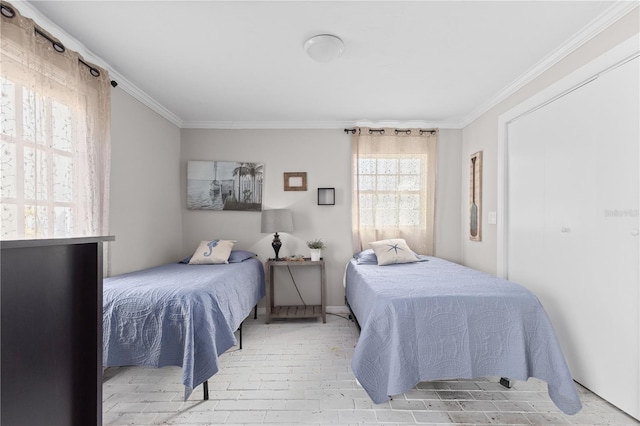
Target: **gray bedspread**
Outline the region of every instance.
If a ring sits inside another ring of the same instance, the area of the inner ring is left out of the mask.
[[[218,371],[218,356],[237,343],[234,333],[265,293],[264,270],[259,259],[250,259],[239,263],[212,265],[169,264],[141,271],[111,277],[104,280],[103,299],[103,336],[104,366],[124,366],[133,365],[154,367],[181,366],[186,400],[195,387],[207,380]]]
[[[532,376],[547,382],[550,399],[565,413],[574,414],[581,409],[581,402],[549,318],[537,297],[523,286],[436,257],[429,257],[427,262],[382,266],[372,265],[358,265],[353,258],[346,267],[346,299],[362,328],[352,361],[352,369],[357,379],[375,403],[386,401],[389,397],[409,390],[419,382],[441,379],[469,379],[483,377],[505,377],[516,380],[526,380]]]

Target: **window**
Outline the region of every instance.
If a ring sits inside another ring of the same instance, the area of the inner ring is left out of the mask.
[[[382,158],[377,157],[359,158],[358,176],[360,216],[360,225],[367,227],[399,227],[424,226],[426,219],[424,212],[426,201],[422,189],[425,185],[425,170],[426,162],[424,158],[414,158],[403,156],[386,156]]]
[[[3,125],[0,131],[1,138],[0,165],[2,176],[1,195],[2,199],[1,230],[3,239],[19,237],[30,238],[49,236],[60,237],[73,235],[73,220],[75,209],[73,185],[77,182],[72,139],[72,120],[70,107],[63,102],[37,93],[2,77],[2,102],[0,106],[0,119]]]
[[[352,138],[352,153],[353,175],[352,214],[353,248],[355,252],[369,248],[369,242],[402,237],[414,251],[421,254],[433,254],[433,241],[436,165],[437,131],[422,131],[418,129],[395,131],[391,129],[362,129],[357,129]]]
[[[88,64],[76,53],[51,44],[53,39],[29,19],[21,16],[13,7],[3,3],[0,45],[0,87],[1,91],[0,106],[0,239],[18,239],[97,236],[108,235],[108,213],[110,153],[110,81],[106,71]]]

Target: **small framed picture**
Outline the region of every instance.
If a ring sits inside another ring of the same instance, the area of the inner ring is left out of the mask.
[[[307,172],[284,172],[284,191],[307,191]]]

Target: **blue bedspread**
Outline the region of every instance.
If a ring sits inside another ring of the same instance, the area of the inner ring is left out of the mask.
[[[418,382],[441,379],[469,379],[493,376],[519,380],[535,377],[547,382],[550,399],[565,413],[574,414],[581,409],[581,402],[547,314],[535,295],[522,286],[439,258],[429,257],[427,262],[383,266],[371,265],[357,265],[353,258],[346,267],[346,292],[347,300],[361,327],[361,334],[354,352],[352,368],[357,379],[375,403],[380,403],[415,386]]]
[[[212,265],[170,264],[104,279],[103,302],[103,336],[104,366],[121,366],[134,365],[154,367],[182,366],[182,381],[185,386],[185,400],[194,388],[208,379],[218,371],[218,356],[237,343],[234,333],[265,293],[264,270],[259,259],[250,259],[239,263]]]

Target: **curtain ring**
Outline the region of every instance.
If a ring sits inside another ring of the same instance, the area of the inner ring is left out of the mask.
[[[60,53],[66,52],[65,51],[66,49],[64,45],[59,42],[55,41],[53,41],[52,43],[53,49]]]
[[[58,52],[61,53],[65,52],[66,49],[64,45],[58,41],[55,40],[48,35],[48,34],[36,27],[34,29],[35,33],[41,36],[47,40],[51,43],[53,48]]]
[[[8,18],[10,19],[15,17],[16,13],[14,9],[4,4],[0,4],[0,11],[4,17]]]
[[[411,135],[411,129],[401,130],[395,129],[395,135],[398,135],[400,133],[405,133],[407,135]]]

